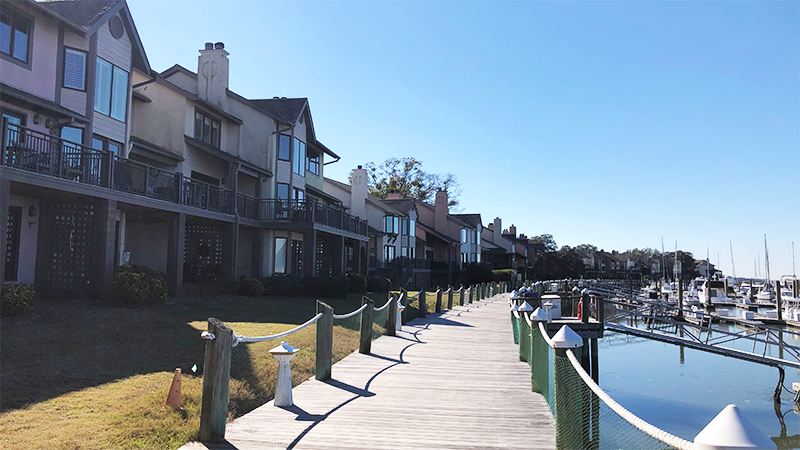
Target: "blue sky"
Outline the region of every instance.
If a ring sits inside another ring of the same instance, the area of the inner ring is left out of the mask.
[[[675,244],[701,259],[708,254],[729,275],[731,271],[730,241],[738,276],[753,276],[756,259],[764,275],[764,234],[768,239],[772,279],[792,272],[792,241],[800,252],[800,3],[794,1],[527,1],[410,1],[183,1],[127,0],[153,69],[161,71],[177,63],[196,71],[197,55],[205,42],[223,41],[231,57],[230,89],[249,98],[309,97],[318,138],[343,158],[325,169],[326,176],[343,181],[355,165],[409,155],[422,160],[427,172],[454,173],[462,184],[462,212],[481,213],[485,225],[497,217],[529,236],[551,233],[559,245],[593,244],[608,251],[644,247],[674,249]]]

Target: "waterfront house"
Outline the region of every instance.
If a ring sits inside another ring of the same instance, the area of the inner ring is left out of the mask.
[[[0,281],[34,284],[37,291],[49,295],[72,296],[95,296],[110,286],[114,268],[122,256],[121,220],[125,207],[137,208],[143,201],[119,188],[114,176],[117,169],[126,168],[131,129],[131,82],[134,77],[150,74],[150,67],[128,7],[124,0],[91,1],[85,0],[39,2],[20,0],[0,2],[0,74],[0,110],[2,114],[2,146],[0,156],[0,240],[6,243],[5,257],[0,262]]]

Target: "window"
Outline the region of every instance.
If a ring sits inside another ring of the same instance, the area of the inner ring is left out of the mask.
[[[401,224],[401,234],[406,237],[409,233],[409,223],[408,219],[402,219]]]
[[[211,146],[218,148],[220,147],[220,130],[221,126],[219,121],[197,110],[195,112],[195,128],[194,137],[199,140]]]
[[[73,142],[73,143],[82,144],[83,138],[83,129],[74,127],[62,127],[61,132],[61,138],[65,140]]]
[[[191,179],[207,183],[214,186],[219,186],[221,181],[217,178],[204,174],[195,171],[191,171]]]
[[[401,246],[401,256],[404,257],[408,257],[408,247],[403,246],[402,248]]]
[[[320,158],[319,154],[313,155],[309,154],[308,157],[307,168],[308,172],[318,176],[320,173]]]
[[[124,122],[126,117],[127,108],[128,86],[128,72],[98,57],[96,65],[95,95],[94,102],[94,110],[103,114]]]
[[[461,231],[461,243],[463,244],[468,243],[467,230],[462,228]]]
[[[384,231],[390,234],[398,234],[400,230],[400,222],[399,217],[393,216],[385,216]]]
[[[8,124],[12,126],[7,133],[7,140],[6,145],[11,146],[21,142],[23,133],[24,131],[12,125],[20,126],[26,126],[26,117],[25,115],[7,111],[2,111],[2,117]]]
[[[277,198],[281,200],[289,200],[289,185],[285,183],[277,183]]]
[[[279,237],[275,239],[275,248],[274,252],[275,260],[275,268],[274,273],[279,274],[285,274],[287,266],[287,238]]]
[[[87,54],[86,52],[65,47],[63,83],[63,87],[73,89],[84,91],[85,89],[86,63],[87,61]]]
[[[415,232],[416,224],[415,220],[411,219],[409,221],[409,236],[411,237],[415,237]]]
[[[396,248],[392,245],[385,245],[384,248],[384,261],[388,262],[394,260],[396,255]]]
[[[112,153],[117,156],[121,156],[120,151],[122,146],[121,144],[99,135],[94,135],[92,141],[92,148],[103,151],[108,151]],[[199,175],[196,171],[193,175],[193,179],[195,175]],[[199,174],[201,176],[205,175]]]
[[[0,8],[0,53],[27,64],[29,61],[29,49],[30,37],[32,30],[32,22],[18,13],[6,8]]]
[[[293,172],[299,175],[304,177],[305,175],[306,148],[306,144],[299,140],[300,139],[295,138],[294,144],[293,165]]]
[[[304,191],[300,189],[294,188],[294,200],[298,200],[300,201],[304,200],[305,196],[304,195]]]
[[[290,161],[290,152],[291,136],[281,134],[279,138],[278,147],[278,156],[279,160]]]
[[[415,259],[415,248],[413,247],[409,247],[408,252],[409,250],[409,254],[408,256],[413,259],[414,257]]]

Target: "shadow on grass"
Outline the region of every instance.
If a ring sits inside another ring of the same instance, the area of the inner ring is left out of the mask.
[[[53,299],[39,301],[31,315],[3,318],[0,327],[0,412],[20,408],[82,389],[96,386],[137,375],[181,369],[184,374],[193,375],[191,368],[196,364],[199,369],[195,375],[202,375],[205,343],[200,337],[200,331],[190,326],[190,322],[204,322],[211,316],[226,322],[243,322],[301,324],[316,314],[315,298],[252,298],[232,296],[222,296],[215,299],[168,299],[167,304],[147,307],[132,308],[103,305],[93,301]],[[360,295],[352,294],[346,299],[325,299],[337,314],[350,312],[361,305]],[[244,377],[253,379],[258,371],[253,368],[241,367]]]

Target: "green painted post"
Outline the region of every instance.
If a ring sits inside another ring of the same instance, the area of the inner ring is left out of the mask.
[[[575,370],[567,356],[567,352],[571,349],[576,353],[576,357],[580,358],[580,347],[584,343],[581,337],[565,325],[553,338],[555,350],[554,363],[554,415],[556,419],[556,449],[572,449],[585,448],[583,424],[584,414],[586,407],[583,397],[583,384],[574,372]]]
[[[521,310],[519,312],[519,360],[527,363],[530,352],[531,336],[531,329],[525,317],[526,312]]]
[[[515,303],[510,309],[511,315],[512,329],[514,341],[515,344],[519,344],[519,322],[518,307]]]

